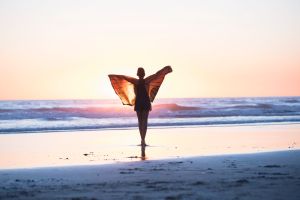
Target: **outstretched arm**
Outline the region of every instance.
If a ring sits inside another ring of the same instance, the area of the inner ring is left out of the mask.
[[[138,79],[131,77],[123,75],[122,76],[123,78],[129,82],[135,85],[138,83]]]
[[[154,74],[149,76],[146,78],[145,79],[145,83],[148,84],[153,80],[155,79],[162,74],[167,74],[171,72],[172,72],[172,70],[171,66],[166,66]]]
[[[108,74],[112,86],[115,92],[120,98],[123,104],[126,105],[134,105],[135,101],[135,97],[136,97],[134,89],[135,87],[135,82],[137,82],[137,80],[131,77],[122,75]]]

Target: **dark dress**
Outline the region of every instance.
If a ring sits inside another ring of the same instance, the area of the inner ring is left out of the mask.
[[[147,92],[145,84],[145,80],[144,79],[140,79],[139,78],[138,83],[135,87],[136,98],[134,110],[137,111],[150,111],[151,109],[151,104],[150,99]]]

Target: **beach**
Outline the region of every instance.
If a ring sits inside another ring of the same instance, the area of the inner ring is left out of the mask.
[[[60,1],[20,0],[0,0],[0,7],[0,174],[0,200],[153,200],[300,200],[300,27],[300,0],[264,1],[217,0],[213,1],[141,1],[137,0],[109,1],[64,0]]]
[[[147,141],[149,145],[144,149],[139,146],[139,135],[136,129],[90,131],[33,133],[0,135],[1,150],[0,191],[0,199],[300,199],[300,193],[300,148],[299,124],[276,124],[274,125],[220,126],[166,128],[152,128],[148,130]]]

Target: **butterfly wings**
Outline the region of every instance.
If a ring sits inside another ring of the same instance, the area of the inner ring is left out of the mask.
[[[137,79],[128,76],[120,75],[109,75],[110,80],[113,88],[115,92],[120,98],[123,104],[124,105],[128,105],[133,106],[135,103],[136,98],[135,89],[135,84],[137,84]],[[172,71],[171,67],[167,66],[160,70],[156,73],[146,78],[145,81],[146,89],[148,93],[151,102],[153,102],[164,79],[165,75],[171,72],[173,72]]]
[[[109,75],[110,80],[113,88],[115,92],[119,97],[124,105],[128,105],[132,106],[136,103],[135,102],[136,97],[134,89],[135,88],[133,83],[128,81],[129,80],[134,78],[122,75]]]
[[[145,79],[147,89],[149,97],[151,102],[153,102],[164,79],[165,75],[171,72],[173,70],[169,67],[164,67],[164,68],[158,71],[157,73],[150,76]]]

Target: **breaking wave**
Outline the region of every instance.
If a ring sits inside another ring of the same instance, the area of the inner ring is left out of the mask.
[[[51,101],[0,101],[0,133],[42,131],[55,131],[78,130],[113,128],[128,128],[137,126],[136,114],[131,106],[122,106],[120,102],[115,100],[55,100]],[[270,98],[201,98],[179,99],[161,99],[154,103],[149,118],[149,126],[174,126],[238,124],[261,123],[277,123],[281,122],[290,123],[296,123],[300,122],[300,97],[274,97]]]

